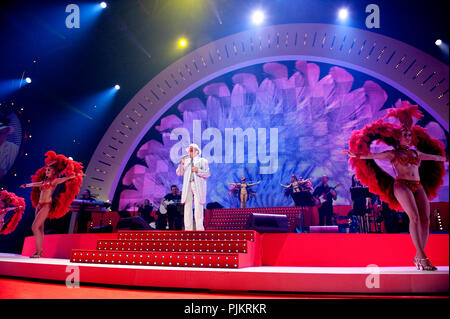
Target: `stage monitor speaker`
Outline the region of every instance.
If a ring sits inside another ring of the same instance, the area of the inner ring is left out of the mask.
[[[215,209],[220,209],[224,207],[219,203],[217,202],[211,202],[206,205],[206,209],[210,210]]]
[[[339,231],[339,226],[335,225],[336,226],[310,226],[310,233],[338,233]]]
[[[288,219],[286,215],[278,214],[264,214],[252,213],[247,220],[246,229],[250,230],[254,230],[260,233],[283,233],[288,232],[289,227],[288,226]]]
[[[111,233],[113,232],[113,228],[112,225],[101,225],[103,226],[98,226],[92,227],[89,229],[89,233]]]
[[[152,229],[148,223],[142,218],[138,216],[133,217],[121,218],[120,219],[117,225],[117,229],[120,230],[150,230]]]

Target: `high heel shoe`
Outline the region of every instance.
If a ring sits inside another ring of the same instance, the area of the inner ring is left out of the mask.
[[[43,251],[39,252],[35,252],[32,256],[31,254],[30,258],[38,258],[42,257],[43,253]]]
[[[415,265],[417,270],[420,270],[419,260],[420,260],[418,257],[414,257],[414,260],[413,261]]]
[[[421,259],[417,259],[419,260],[418,264],[418,268],[419,270],[421,269],[425,271],[435,271],[438,269],[433,265],[432,265],[428,258],[423,258]],[[424,263],[423,261],[428,261]]]

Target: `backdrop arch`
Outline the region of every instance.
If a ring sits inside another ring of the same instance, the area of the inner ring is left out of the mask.
[[[390,85],[417,102],[426,110],[448,131],[449,127],[448,80],[449,67],[427,54],[409,45],[394,39],[371,32],[344,26],[321,24],[291,24],[266,27],[247,31],[226,37],[208,44],[190,53],[169,66],[150,81],[131,99],[112,123],[98,145],[86,169],[86,176],[82,189],[89,188],[98,196],[98,200],[112,200],[121,175],[130,157],[145,134],[151,128],[164,112],[186,94],[203,84],[223,74],[248,66],[265,62],[303,59],[309,61],[326,62],[356,70],[372,76]]]

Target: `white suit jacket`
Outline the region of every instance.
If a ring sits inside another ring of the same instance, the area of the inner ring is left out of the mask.
[[[190,183],[191,173],[194,174],[194,180],[196,191],[195,197],[196,195],[200,200],[201,205],[206,203],[206,180],[210,175],[208,161],[204,158],[197,156],[193,158],[193,165],[199,169],[197,173],[191,171],[191,158],[185,159],[184,166],[179,165],[175,173],[179,176],[183,176],[183,186],[182,190],[181,203],[185,203],[188,191],[188,187],[190,187]]]

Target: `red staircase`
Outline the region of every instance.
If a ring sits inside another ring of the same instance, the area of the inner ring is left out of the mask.
[[[119,231],[117,239],[111,240],[98,240],[96,250],[76,249],[72,250],[70,261],[76,263],[110,264],[125,265],[158,266],[187,267],[214,268],[241,268],[261,265],[261,249],[258,232],[249,230],[245,231]]]
[[[265,208],[249,208],[213,209],[205,211],[205,227],[209,230],[244,230],[248,219],[252,213],[263,214],[277,214],[286,215],[288,219],[288,231],[294,233],[299,224],[299,215],[302,211],[302,207],[269,207]]]

